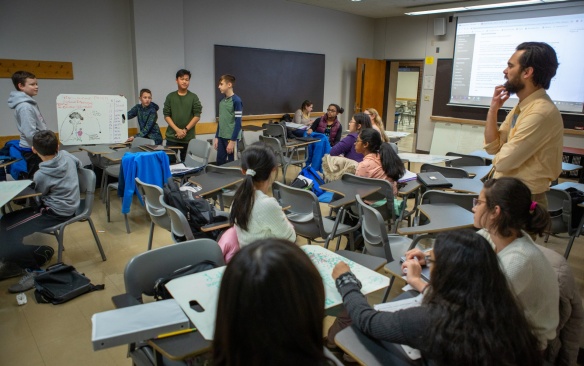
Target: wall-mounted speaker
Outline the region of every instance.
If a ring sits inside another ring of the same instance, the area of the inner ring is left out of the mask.
[[[444,18],[435,18],[434,21],[434,35],[437,36],[444,36],[446,33],[446,19]]]

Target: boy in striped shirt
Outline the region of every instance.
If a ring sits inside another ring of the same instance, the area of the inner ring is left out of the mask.
[[[233,86],[236,78],[232,75],[226,74],[220,77],[218,89],[225,96],[219,103],[219,122],[214,141],[214,147],[217,152],[217,165],[221,165],[234,160],[234,153],[237,147],[237,143],[240,138],[242,124],[241,124],[243,109],[243,104],[241,98],[234,93]]]

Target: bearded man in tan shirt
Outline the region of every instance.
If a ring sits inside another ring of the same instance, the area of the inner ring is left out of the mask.
[[[545,192],[549,190],[550,182],[557,179],[561,172],[563,147],[563,121],[559,111],[546,92],[550,85],[551,79],[555,76],[558,65],[557,57],[553,48],[546,43],[536,42],[525,42],[518,46],[508,62],[507,68],[503,71],[508,82],[496,87],[486,120],[484,149],[490,154],[497,154],[493,160],[494,178],[509,176],[520,179],[530,188],[533,200],[547,208],[547,201]],[[519,98],[519,103],[510,112],[501,126],[497,127],[497,112],[513,93]]]

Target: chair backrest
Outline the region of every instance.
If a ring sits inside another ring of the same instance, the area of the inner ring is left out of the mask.
[[[147,145],[155,145],[155,141],[154,140],[142,137],[135,137],[133,141],[131,143],[131,147],[137,147]]]
[[[486,164],[485,159],[479,156],[469,155],[452,152],[447,152],[445,156],[456,156],[461,158],[445,162],[449,166],[455,167],[468,166],[485,166]]]
[[[478,194],[469,194],[452,192],[448,192],[437,190],[429,190],[424,193],[421,200],[421,204],[451,203],[459,206],[471,212],[473,207],[473,198],[478,198]]]
[[[192,168],[201,167],[207,165],[209,156],[211,152],[211,146],[206,140],[195,139],[190,140],[187,148],[185,160],[184,162],[185,166]]]
[[[237,177],[242,177],[243,175],[241,168],[237,167],[228,167],[213,165],[208,165],[207,168],[207,173],[213,172],[216,173],[224,174]]]
[[[551,219],[551,223],[550,232],[553,234],[567,233],[572,234],[571,226],[572,218],[572,211],[571,198],[568,192],[561,190],[551,189],[546,192],[546,196],[548,201],[548,209]]]
[[[365,247],[368,254],[384,258],[391,263],[394,259],[391,252],[385,223],[383,218],[378,211],[364,202],[358,194],[356,198],[358,206],[362,232]]]
[[[275,153],[279,163],[282,164],[283,162],[284,150],[283,152],[282,146],[280,140],[274,137],[260,135],[259,140],[271,148]]]
[[[77,218],[85,217],[89,217],[91,214],[93,206],[95,189],[96,183],[96,176],[94,172],[90,169],[80,168],[78,170],[78,174],[80,193],[82,197],[79,206],[76,211],[75,216]]]
[[[151,250],[140,254],[134,257],[127,263],[124,273],[124,280],[127,293],[142,302],[142,294],[153,296],[154,284],[158,278],[167,276],[176,270],[191,264],[196,264],[204,260],[211,260],[219,266],[224,266],[224,261],[222,251],[216,242],[210,239],[200,239],[192,240]]]
[[[382,206],[377,207],[377,209],[385,220],[395,220],[394,207],[394,203],[393,186],[389,181],[380,179],[361,177],[351,174],[343,174],[341,180],[351,183],[376,187],[380,187],[381,189],[375,193],[366,197],[367,201],[372,201],[376,202],[381,200],[386,199],[386,204]]]
[[[287,217],[294,227],[297,234],[304,237],[311,238],[326,238],[328,234],[324,231],[322,216],[318,199],[314,193],[310,191],[291,187],[277,181],[272,184],[273,195],[282,207],[289,207],[287,210]]]
[[[145,183],[136,177],[135,179],[138,189],[144,200],[145,207],[151,219],[151,221],[169,231],[171,231],[171,223],[165,207],[160,204],[160,199],[163,195],[163,190],[159,187],[155,185]]]
[[[262,125],[264,129],[263,134],[263,136],[273,137],[278,139],[279,140],[281,145],[284,146],[286,145],[286,129],[282,124],[278,123],[265,123]]]
[[[187,219],[181,211],[176,208],[169,205],[164,201],[164,196],[160,196],[159,201],[161,205],[165,208],[168,215],[170,219],[171,225],[171,234],[174,241],[179,242],[185,240],[193,240],[194,236],[191,229]]]
[[[444,177],[449,178],[470,178],[468,172],[460,168],[448,167],[439,166],[431,164],[423,164],[420,169],[420,172],[437,172],[441,173]]]

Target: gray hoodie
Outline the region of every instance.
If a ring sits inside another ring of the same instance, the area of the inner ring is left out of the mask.
[[[11,91],[8,101],[8,105],[10,108],[15,110],[15,115],[17,123],[17,127],[20,133],[20,147],[30,148],[32,145],[32,140],[35,133],[39,131],[47,129],[46,122],[41,114],[36,101],[32,97],[21,91]]]
[[[80,198],[78,176],[77,170],[82,167],[80,160],[66,151],[59,151],[57,155],[52,159],[39,164],[39,169],[34,175],[33,179],[36,184],[36,191],[42,194],[41,199],[46,207],[51,208],[57,214],[63,216],[70,216],[74,214],[80,203]]]

